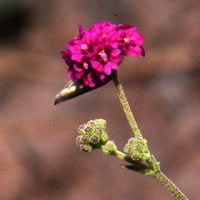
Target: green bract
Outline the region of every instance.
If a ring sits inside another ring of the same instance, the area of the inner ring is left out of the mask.
[[[102,146],[102,150],[104,154],[105,153],[107,155],[114,155],[115,154],[117,150],[117,146],[115,145],[114,141],[109,140],[106,144]]]

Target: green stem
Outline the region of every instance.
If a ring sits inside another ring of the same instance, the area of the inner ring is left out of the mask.
[[[126,154],[121,152],[117,150],[115,153],[116,157],[122,160],[124,160],[130,163],[132,163],[132,159],[127,156]],[[127,158],[128,158],[128,159],[127,160]]]
[[[118,78],[117,73],[115,70],[112,75],[113,75],[113,81],[118,95],[124,111],[131,127],[135,136],[136,137],[143,138],[132,112],[131,111],[129,104],[126,98],[125,94],[121,85],[119,82]],[[167,178],[161,171],[157,169],[159,166],[159,165],[153,156],[152,164],[157,167],[154,169],[153,167],[153,177],[158,180],[161,184],[165,186],[177,200],[188,200],[187,198],[180,190],[176,185],[172,183],[172,181]],[[132,159],[121,152],[117,151],[116,154],[116,156],[120,159],[126,160],[128,163],[134,162],[129,160]],[[138,169],[142,169],[140,167],[136,166]],[[135,161],[134,161],[137,164],[139,163]],[[131,163],[134,164],[136,164],[135,163]]]
[[[139,163],[135,161],[131,158],[122,152],[117,150],[115,153],[116,157],[117,157],[122,160],[124,160],[131,164],[138,165],[140,164]],[[141,167],[142,165],[144,169],[144,165],[146,167],[145,165],[141,164],[140,165]]]
[[[175,184],[172,184],[174,183],[170,180],[160,171],[161,172],[156,173],[154,177],[163,185],[167,188],[174,197],[179,200],[188,200],[188,199],[180,190]]]
[[[117,72],[115,70],[113,73],[113,81],[118,95],[124,111],[131,127],[135,136],[135,137],[139,137],[142,138],[142,135],[139,129],[135,119],[132,113],[128,102],[122,87],[118,80]]]

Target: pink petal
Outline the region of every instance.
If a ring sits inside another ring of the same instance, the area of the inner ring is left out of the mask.
[[[117,49],[113,49],[115,50],[112,50],[110,55],[113,56],[118,56],[121,52],[121,50]]]
[[[102,72],[103,70],[103,66],[100,62],[96,61],[90,61],[92,65],[92,68],[96,69],[97,71]]]
[[[142,49],[139,47],[138,46],[134,47],[130,46],[132,47],[129,47],[126,53],[131,56],[136,56],[137,57],[142,53]]]
[[[105,74],[102,72],[97,72],[96,75],[98,79],[103,80],[105,79]]]
[[[118,64],[122,62],[124,58],[124,56],[123,55],[119,55],[115,57],[111,57],[113,58],[111,60],[116,63]]]
[[[88,86],[89,84],[89,80],[88,82],[87,77],[83,77],[83,79],[85,86]]]
[[[91,73],[90,72],[87,76],[88,84],[89,82],[89,87],[94,87],[96,84]]]
[[[109,44],[113,47],[111,48],[118,48],[119,45],[118,42],[114,42],[112,43]]]
[[[117,28],[126,30],[132,27],[131,26],[131,25],[128,24],[124,25],[121,24],[117,26],[119,27]]]
[[[84,42],[89,46],[91,43],[91,33],[89,31],[85,31],[84,34],[82,42],[83,41]]]
[[[112,62],[108,62],[105,66],[104,64],[104,70],[105,74],[110,75],[112,71]]]
[[[100,77],[101,80],[104,80],[105,79],[105,75],[103,74],[101,74]]]
[[[84,76],[84,72],[76,72],[74,76],[74,81],[76,81],[80,80],[80,78]]]
[[[79,53],[74,53],[76,54],[72,54],[71,59],[77,61],[77,62],[81,62],[82,60],[83,55]]]
[[[118,64],[117,64],[113,62],[112,65],[112,69],[116,70],[120,69],[119,68]]]
[[[97,84],[94,82],[90,82],[89,85],[89,87],[93,87]]]
[[[79,37],[81,37],[84,31],[84,26],[80,25],[79,26]]]
[[[78,72],[84,71],[83,70],[83,68],[80,68],[80,64],[79,66],[76,64],[73,65],[75,70]]]
[[[68,70],[68,77],[71,78],[72,78],[73,71],[70,67]]]
[[[81,51],[81,41],[77,40],[71,43],[68,43],[68,47],[71,52],[74,53],[80,53]]]

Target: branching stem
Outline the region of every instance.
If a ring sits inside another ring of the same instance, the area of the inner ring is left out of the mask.
[[[117,71],[114,71],[112,75],[113,77],[113,81],[119,98],[124,111],[131,127],[135,136],[136,137],[143,138],[143,137],[138,126],[131,110],[128,102],[122,87],[118,80]],[[160,170],[154,170],[153,168],[153,173],[150,175],[152,176],[168,189],[173,196],[178,200],[188,200],[188,199],[173,182],[166,177]],[[139,162],[132,163],[134,162],[130,160],[130,157],[128,157],[124,154],[121,152],[117,152],[116,155],[119,158],[125,160],[130,163],[134,164],[133,165],[138,163]],[[151,166],[159,166],[159,163],[154,159],[153,159],[151,164],[153,165]],[[142,166],[137,166],[135,167],[139,169]]]

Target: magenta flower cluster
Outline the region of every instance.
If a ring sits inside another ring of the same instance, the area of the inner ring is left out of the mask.
[[[85,30],[83,26],[79,26],[79,35],[72,40],[68,44],[68,50],[60,51],[65,61],[69,66],[68,73],[69,78],[76,82],[82,82],[85,86],[94,87],[99,83],[103,83],[110,77],[113,70],[119,70],[119,65],[123,60],[125,55],[135,56],[137,57],[140,55],[144,56],[145,54],[143,47],[144,38],[141,34],[136,31],[136,27],[132,27],[129,25],[120,25],[112,24],[107,21],[102,22],[104,23],[97,23],[88,30]]]

